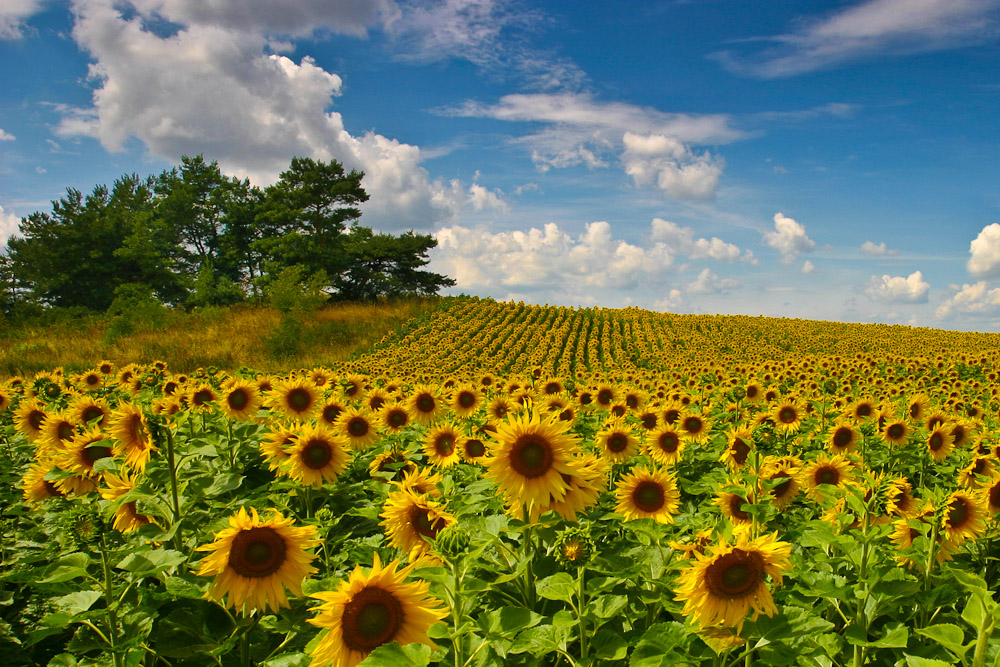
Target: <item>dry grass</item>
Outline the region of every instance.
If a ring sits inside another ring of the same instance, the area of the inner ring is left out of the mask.
[[[302,321],[299,354],[277,357],[265,342],[282,320],[280,313],[271,307],[256,306],[210,309],[194,313],[170,312],[162,328],[144,328],[141,324],[135,332],[109,342],[105,335],[109,323],[107,319],[78,319],[41,326],[21,328],[0,333],[0,377],[30,374],[62,366],[67,372],[78,372],[92,368],[104,358],[118,365],[163,360],[174,372],[189,372],[199,367],[215,366],[221,369],[234,370],[244,366],[264,372],[273,372],[290,368],[319,366],[347,359],[357,351],[366,350],[403,322],[430,312],[442,302],[438,299],[413,299],[379,304],[336,304],[322,308]]]

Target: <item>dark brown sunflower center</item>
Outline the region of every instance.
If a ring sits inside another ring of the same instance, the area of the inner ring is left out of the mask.
[[[508,407],[504,404],[500,403],[501,404],[496,404],[493,408],[493,413],[495,417],[501,418],[505,417],[508,411]]]
[[[462,391],[458,394],[456,402],[458,406],[464,409],[469,409],[475,406],[476,402],[476,395],[468,391]]]
[[[56,431],[58,439],[63,441],[72,439],[75,434],[73,424],[68,422],[63,421],[58,424]]]
[[[853,431],[849,428],[845,426],[841,426],[834,432],[833,441],[834,446],[841,449],[850,446],[853,440]]]
[[[311,469],[321,469],[330,463],[333,457],[333,450],[330,444],[324,440],[320,439],[315,439],[307,442],[303,448],[301,456],[302,463]]]
[[[353,397],[359,392],[361,388],[359,384],[352,382],[347,384],[344,390],[345,395],[349,397]]]
[[[711,593],[718,598],[730,599],[736,597],[740,597],[753,591],[762,583],[764,574],[764,563],[762,555],[755,551],[746,551],[735,547],[733,551],[718,558],[705,569],[705,581]]]
[[[43,480],[43,486],[47,494],[47,497],[55,497],[60,495],[60,491],[56,485],[50,481],[46,480]]]
[[[919,419],[921,412],[921,406],[918,404],[912,404],[909,408],[908,413],[911,419]]]
[[[651,430],[655,428],[657,424],[657,415],[649,413],[642,416],[641,421],[642,427],[646,430]]]
[[[196,391],[192,397],[192,401],[194,405],[199,406],[214,400],[214,395],[212,391],[207,389],[202,389],[197,391]]]
[[[381,396],[376,395],[371,397],[368,402],[369,407],[373,410],[378,410],[385,404],[386,400]]]
[[[625,402],[626,406],[630,409],[637,409],[639,402],[638,396],[632,394],[626,395]]]
[[[886,431],[887,437],[892,440],[898,440],[902,438],[905,434],[905,426],[900,423],[894,423],[889,426]]]
[[[613,391],[609,389],[603,389],[597,392],[597,400],[599,404],[604,405],[609,405],[612,401],[614,397]]]
[[[568,408],[559,413],[558,418],[561,421],[572,421],[575,416],[574,410]]]
[[[963,527],[967,522],[969,515],[969,506],[967,501],[962,498],[954,498],[948,507],[948,523],[950,527],[954,529]]]
[[[230,408],[237,411],[245,409],[250,402],[250,396],[246,389],[240,388],[231,392],[227,397],[227,402]]]
[[[637,484],[632,494],[632,500],[635,505],[640,511],[648,513],[654,513],[661,509],[665,503],[665,494],[662,485],[657,482],[650,480],[646,480]]]
[[[855,413],[857,417],[867,417],[871,416],[873,409],[871,405],[867,404],[862,404],[856,407]]]
[[[542,437],[533,434],[529,434],[520,437],[514,444],[511,451],[510,460],[511,466],[519,475],[529,478],[534,478],[546,475],[553,463],[553,454],[551,444]]]
[[[272,527],[260,526],[239,531],[233,539],[229,554],[228,563],[237,574],[249,578],[260,578],[269,576],[277,572],[286,560],[286,542]]]
[[[41,425],[47,415],[39,410],[32,410],[28,415],[27,420],[26,420],[32,429],[36,430],[40,429]]]
[[[101,379],[99,375],[92,373],[85,375],[85,384],[88,386],[93,387],[97,386],[101,383]]]
[[[391,427],[398,428],[406,425],[408,418],[407,414],[404,410],[398,409],[394,409],[387,414],[386,423]]]
[[[425,393],[418,396],[415,401],[415,405],[418,411],[424,413],[433,413],[436,407],[436,400],[430,395]]]
[[[778,417],[781,422],[785,424],[790,424],[795,422],[798,416],[796,411],[793,407],[785,406],[779,410]]]
[[[434,441],[434,448],[437,453],[442,456],[449,456],[454,452],[455,444],[455,440],[453,435],[449,433],[444,433],[437,436]]]
[[[1000,508],[1000,483],[995,483],[990,489],[988,493],[989,502],[990,508]]]
[[[741,521],[749,521],[751,517],[749,513],[741,509],[744,504],[747,504],[747,500],[744,498],[735,494],[730,494],[728,503],[731,516]]]
[[[91,405],[83,409],[81,416],[84,423],[88,423],[99,418],[103,419],[104,415],[104,411],[99,406]]]
[[[974,463],[971,472],[974,474],[983,474],[986,469],[988,461],[984,458],[977,458]]]
[[[607,440],[607,446],[610,451],[616,453],[624,451],[628,446],[629,442],[628,438],[625,434],[616,432],[610,435]]]
[[[746,463],[751,447],[741,438],[735,438],[730,449],[733,460],[739,465],[743,465]]]
[[[484,456],[486,452],[484,443],[477,439],[468,439],[465,444],[465,450],[467,455],[471,458],[476,458]]]
[[[958,425],[953,428],[952,433],[954,440],[955,445],[960,447],[965,441],[967,436],[967,432],[963,426]]]
[[[369,586],[355,594],[344,608],[342,619],[342,631],[344,644],[353,651],[368,652],[392,640],[404,625],[404,611],[400,602],[391,592],[377,586]]]
[[[347,432],[353,437],[363,437],[369,433],[370,426],[367,420],[364,417],[358,416],[350,419],[347,424]]]
[[[944,424],[944,419],[940,417],[935,416],[929,420],[927,425],[929,429],[933,429],[940,425]]]
[[[290,409],[296,412],[305,412],[311,407],[313,400],[312,394],[307,389],[300,387],[296,387],[289,391],[286,397],[286,403]]]
[[[836,467],[828,466],[820,466],[815,472],[814,477],[816,484],[827,484],[836,485],[840,478],[840,474]]]
[[[338,405],[326,405],[322,411],[322,419],[329,424],[333,424],[342,412],[342,407]]]
[[[683,427],[688,433],[697,434],[702,430],[703,424],[702,419],[692,416],[684,419]]]
[[[672,454],[677,451],[680,443],[677,434],[670,432],[664,432],[659,437],[658,442],[660,449],[669,454]]]
[[[593,396],[590,392],[585,392],[580,394],[579,401],[581,405],[588,405],[593,402]]]
[[[99,370],[102,374],[107,375],[111,373],[113,369],[112,368],[109,364],[102,364],[99,368]]]
[[[111,456],[111,450],[109,447],[101,445],[89,445],[82,450],[82,457],[91,468],[97,460]]]
[[[555,394],[559,393],[562,389],[561,385],[557,382],[550,382],[545,385],[544,389],[544,393],[548,395]]]
[[[751,386],[747,387],[745,391],[746,398],[751,399],[755,399],[759,394],[759,388],[755,386],[751,385]]]
[[[939,432],[935,431],[931,435],[928,441],[928,448],[932,451],[936,452],[940,450],[944,445],[944,439],[943,435]]]
[[[793,481],[790,475],[784,471],[779,471],[773,475],[772,480],[783,479],[771,488],[771,494],[775,497],[781,499],[789,490]]]
[[[437,534],[446,527],[446,522],[440,517],[431,518],[429,509],[414,506],[411,510],[410,515],[410,523],[414,530],[421,535],[431,538],[436,538]]]

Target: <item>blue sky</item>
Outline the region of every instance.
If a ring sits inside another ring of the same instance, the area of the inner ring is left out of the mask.
[[[73,0],[0,0],[0,234],[5,239],[31,211],[44,210],[70,186],[87,191],[127,173],[152,174],[201,152],[224,170],[266,186],[297,154],[340,161],[364,172],[369,201],[361,223],[387,231],[414,229],[438,236],[431,267],[459,280],[453,292],[570,306],[635,306],[672,312],[735,313],[998,331],[1000,321],[1000,0],[864,0],[814,1],[672,0],[618,3],[485,0]]]

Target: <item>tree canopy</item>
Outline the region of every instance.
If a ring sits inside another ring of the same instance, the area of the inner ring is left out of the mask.
[[[183,156],[180,165],[153,176],[124,175],[109,188],[100,184],[88,195],[70,187],[48,212],[37,211],[21,220],[19,233],[7,241],[7,255],[0,255],[0,312],[10,314],[19,302],[105,311],[121,291],[147,290],[164,304],[187,307],[230,304],[256,297],[288,267],[297,267],[298,274],[320,283],[332,300],[366,301],[406,295],[430,295],[455,284],[452,279],[423,269],[435,238],[411,231],[398,235],[376,232],[359,224],[361,204],[369,199],[361,184],[363,172],[348,171],[338,162],[295,157],[276,183],[262,189],[222,173],[217,162],[198,157]]]

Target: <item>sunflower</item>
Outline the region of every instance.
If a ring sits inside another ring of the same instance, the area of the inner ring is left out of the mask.
[[[98,460],[112,456],[112,441],[110,437],[95,427],[85,432],[75,436],[58,456],[57,461],[60,468],[77,475],[89,477],[96,477],[94,466]]]
[[[345,438],[355,450],[360,451],[367,449],[380,439],[380,435],[378,431],[372,414],[364,409],[351,404],[338,416],[334,426],[334,431]]]
[[[909,420],[915,424],[920,424],[922,420],[926,415],[930,408],[930,402],[927,396],[923,394],[918,394],[909,398],[906,404],[905,415]]]
[[[456,523],[455,517],[447,511],[440,502],[431,499],[425,495],[418,495],[406,490],[390,493],[380,515],[383,519],[382,523],[391,544],[406,554],[409,561],[413,562],[430,551],[430,545],[427,540],[434,540],[441,530]]]
[[[617,504],[615,510],[627,520],[650,518],[659,523],[673,523],[673,514],[677,513],[679,506],[679,494],[674,476],[663,469],[655,468],[651,470],[644,467],[637,467],[620,479],[616,492]]]
[[[762,480],[767,483],[764,488],[769,488],[770,497],[779,510],[784,510],[798,494],[800,490],[800,485],[798,479],[800,467],[800,461],[795,457],[783,457],[779,458],[768,458],[762,468],[761,475]]]
[[[954,448],[954,438],[950,430],[946,424],[940,424],[931,431],[927,438],[926,445],[929,453],[934,460],[939,463],[944,461]]]
[[[478,409],[482,401],[481,395],[475,387],[471,385],[462,385],[455,389],[450,398],[449,403],[452,413],[459,418],[467,418],[473,415]]]
[[[751,524],[753,520],[752,514],[741,508],[745,505],[753,504],[754,500],[751,493],[738,493],[730,491],[720,491],[716,493],[716,504],[733,525]]]
[[[986,505],[981,495],[962,490],[955,490],[945,503],[941,526],[944,530],[945,538],[957,546],[969,539],[974,539],[984,534],[986,530],[985,520],[989,515]]]
[[[108,377],[114,374],[114,365],[108,360],[103,360],[97,365],[97,369],[100,374],[106,377]]]
[[[992,515],[996,515],[1000,510],[1000,473],[995,471],[992,475],[988,487],[983,491],[987,502],[987,507]]]
[[[290,418],[298,420],[305,420],[310,418],[319,406],[319,391],[313,383],[307,380],[294,378],[289,380],[275,381],[267,402],[269,406],[277,409]]]
[[[888,482],[890,483],[886,492],[886,510],[887,514],[894,515],[901,517],[909,517],[914,515],[918,510],[918,501],[912,494],[912,484],[904,477],[900,476]]]
[[[42,425],[38,442],[43,449],[54,454],[62,452],[69,443],[77,434],[77,422],[64,412],[56,412],[48,415]]]
[[[568,426],[562,422],[542,418],[532,410],[513,416],[497,426],[495,454],[485,474],[499,485],[504,496],[520,505],[542,507],[563,499],[569,487],[562,476],[574,474],[571,461],[578,451],[578,438],[568,432]]]
[[[966,467],[959,471],[958,480],[960,484],[970,489],[977,488],[980,484],[979,478],[982,476],[991,478],[995,470],[994,460],[987,456],[976,456]]]
[[[110,422],[109,430],[111,434],[117,441],[114,447],[114,456],[125,458],[124,465],[144,472],[152,451],[156,451],[157,447],[153,443],[149,432],[146,418],[140,407],[130,403],[121,403],[113,413]]]
[[[957,420],[952,422],[950,431],[953,438],[953,445],[957,448],[963,447],[972,441],[974,430],[972,423],[965,420]]]
[[[429,584],[422,581],[404,582],[412,571],[413,565],[397,570],[398,562],[394,560],[384,568],[376,552],[371,572],[366,576],[360,566],[356,567],[347,581],[342,581],[337,591],[316,593],[311,596],[324,602],[311,610],[320,613],[308,623],[325,629],[312,652],[310,667],[320,667],[331,664],[337,667],[354,667],[379,646],[391,642],[405,645],[417,642],[434,647],[426,633],[433,624],[446,618],[450,612],[440,600],[428,596]]]
[[[246,420],[255,416],[262,402],[259,390],[255,383],[240,379],[233,379],[224,388],[224,393],[220,401],[223,413],[230,419]]]
[[[847,408],[847,414],[856,422],[864,421],[873,417],[876,412],[876,406],[873,401],[866,399],[859,399]]]
[[[111,416],[111,409],[106,400],[102,398],[95,398],[89,395],[76,398],[69,404],[68,409],[70,419],[84,426],[90,426],[92,421],[97,426],[102,428],[106,426]]]
[[[343,437],[338,436],[328,428],[318,425],[305,424],[298,429],[294,445],[288,453],[287,472],[289,476],[303,484],[311,486],[320,486],[324,483],[335,481],[338,475],[344,472],[351,457],[348,444]]]
[[[37,460],[32,463],[23,477],[21,486],[25,501],[35,506],[45,499],[62,495],[62,492],[56,484],[44,478],[45,476],[55,468],[55,463],[50,457],[43,460]]]
[[[801,480],[810,495],[817,499],[822,499],[824,495],[820,488],[823,484],[843,488],[848,484],[853,482],[850,462],[845,457],[838,455],[830,456],[824,453],[814,461],[804,467],[801,473]]]
[[[758,381],[751,381],[745,385],[744,390],[745,393],[744,400],[749,403],[756,403],[762,400],[764,396],[764,387]]]
[[[685,446],[685,442],[677,430],[668,423],[646,434],[645,451],[655,462],[664,465],[672,465],[681,460]]]
[[[693,413],[688,413],[681,416],[678,422],[680,427],[680,431],[683,435],[685,439],[695,442],[700,443],[704,442],[708,437],[710,428],[708,423],[701,415]]]
[[[905,420],[901,419],[892,419],[887,421],[879,432],[882,438],[888,445],[899,445],[903,443],[911,432],[911,428]]]
[[[728,434],[727,446],[718,460],[723,462],[732,468],[742,468],[747,462],[749,455],[754,448],[754,444],[750,430],[746,428],[737,429],[732,427]]]
[[[841,421],[834,424],[828,432],[826,440],[827,446],[830,452],[840,455],[852,452],[857,448],[857,444],[861,436],[858,430],[851,426],[849,422],[845,421]]]
[[[363,404],[370,410],[374,412],[379,410],[390,400],[391,396],[389,392],[382,388],[376,387],[368,391],[364,399]]]
[[[397,402],[392,403],[386,403],[376,414],[376,423],[380,428],[389,433],[397,433],[403,430],[410,422],[410,415],[404,404]]]
[[[278,470],[290,456],[290,451],[299,435],[294,429],[275,423],[259,442],[259,448],[270,470]]]
[[[740,532],[733,545],[728,545],[723,537],[718,545],[708,547],[708,554],[696,554],[696,562],[679,575],[676,599],[685,602],[682,613],[693,617],[703,629],[715,626],[735,627],[738,634],[750,610],[772,616],[778,611],[765,581],[767,574],[779,585],[782,580],[782,573],[790,569],[791,544],[777,540],[777,533],[752,539]]]
[[[626,462],[637,452],[639,443],[631,429],[626,424],[623,418],[613,417],[607,421],[602,429],[596,434],[595,439],[598,450],[602,456],[612,463],[617,464]]]
[[[408,490],[419,495],[425,495],[440,496],[441,493],[436,486],[442,481],[441,475],[428,469],[416,469],[418,470],[406,471],[401,481],[393,483],[402,490]]]
[[[605,382],[601,382],[596,388],[593,395],[595,406],[599,409],[608,410],[619,400],[619,393],[617,388],[612,384]]]
[[[914,516],[901,518],[893,523],[893,529],[890,535],[890,539],[894,544],[897,551],[904,551],[912,548],[916,538],[930,531],[930,521],[933,517],[934,512],[929,503],[925,509]],[[935,555],[935,562],[939,564],[952,559],[952,555],[958,550],[958,546],[951,542],[946,540],[939,533]],[[923,569],[926,565],[926,557],[922,550],[919,559],[915,560],[904,554],[894,556],[894,560],[909,568]]]
[[[215,576],[206,596],[220,602],[226,597],[226,606],[248,612],[270,610],[276,613],[280,608],[289,606],[284,589],[301,596],[301,583],[305,577],[317,570],[309,564],[315,556],[305,551],[320,543],[314,526],[293,527],[291,518],[285,518],[274,509],[268,519],[262,519],[253,507],[249,516],[245,507],[229,518],[229,527],[215,534],[213,542],[196,548],[211,553],[199,562],[198,576]]]
[[[131,532],[151,523],[156,523],[154,518],[139,512],[135,501],[126,501],[120,503],[114,510],[113,528],[123,533]],[[120,476],[105,472],[102,478],[107,487],[98,489],[103,498],[114,503],[135,488],[135,482],[126,471]]]
[[[660,417],[655,409],[646,409],[636,414],[642,428],[647,431],[654,431],[659,425]]]
[[[412,392],[405,402],[406,407],[412,421],[422,425],[428,426],[438,419],[444,411],[437,389],[428,385],[419,384],[414,386]]]
[[[928,431],[932,431],[938,427],[947,423],[949,419],[948,415],[940,411],[936,411],[929,414],[925,419],[925,425]]]
[[[468,437],[462,439],[460,443],[460,452],[463,460],[469,463],[484,463],[488,455],[488,452],[485,444],[479,437]]]
[[[706,550],[711,543],[715,533],[711,530],[705,530],[697,531],[693,538],[689,542],[667,541],[670,548],[678,552],[680,560],[686,560],[690,558],[695,558],[697,554],[704,554]]]
[[[213,386],[206,382],[202,382],[189,389],[186,393],[187,404],[192,411],[201,412],[209,412],[215,407],[215,403],[219,400],[219,395]]]
[[[364,392],[366,380],[364,376],[358,375],[351,375],[341,380],[343,395],[348,398],[354,400],[360,399]]]
[[[423,450],[427,455],[430,463],[439,468],[444,468],[458,463],[461,459],[461,447],[464,436],[461,430],[454,423],[440,423],[429,431],[423,443]]]
[[[777,429],[783,433],[796,433],[801,428],[803,413],[802,408],[795,399],[785,399],[779,403],[770,411],[770,415]]]

